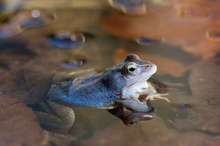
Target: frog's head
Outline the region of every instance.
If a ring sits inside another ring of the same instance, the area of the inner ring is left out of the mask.
[[[132,98],[137,97],[137,94],[141,92],[145,88],[147,88],[147,83],[146,81],[155,73],[157,69],[156,65],[150,62],[141,60],[138,55],[133,54],[129,54],[124,61],[112,68],[107,71],[103,76],[103,81],[111,91],[117,92],[120,96],[121,93],[122,98]]]

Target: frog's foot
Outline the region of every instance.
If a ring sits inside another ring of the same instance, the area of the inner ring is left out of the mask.
[[[164,93],[166,94],[161,94],[157,93],[155,94],[151,94],[146,97],[146,100],[153,100],[158,99],[162,99],[168,102],[169,102],[171,101],[167,98],[163,96],[167,96],[170,94]]]
[[[74,112],[71,108],[64,106],[61,105],[46,99],[41,103],[42,108],[47,112],[36,112],[36,114],[40,123],[40,124],[43,128],[51,130],[52,129],[68,128],[72,127],[73,124],[75,120],[75,116]]]

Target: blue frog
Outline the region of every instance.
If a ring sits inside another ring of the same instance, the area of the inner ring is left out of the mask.
[[[59,121],[57,123],[53,121],[50,125],[54,125],[56,128],[58,124],[61,127],[69,128],[73,125],[75,118],[74,111],[69,107],[74,106],[80,106],[89,107],[112,110],[119,107],[125,108],[131,111],[147,113],[153,109],[149,101],[156,97],[157,98],[164,98],[159,94],[158,94],[152,83],[147,81],[157,70],[157,66],[150,62],[141,60],[137,55],[133,54],[128,55],[124,61],[117,65],[107,69],[103,72],[92,75],[86,75],[78,77],[72,80],[52,85],[44,102],[44,107],[49,106],[46,110],[55,115],[52,119],[56,119]],[[140,95],[146,95],[144,97],[142,96],[140,100]]]

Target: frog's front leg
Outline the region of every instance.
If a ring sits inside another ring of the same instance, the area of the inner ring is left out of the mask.
[[[144,102],[140,102],[139,100],[135,98],[130,98],[132,99],[121,100],[123,101],[118,101],[122,106],[132,111],[143,112],[149,112],[153,110],[153,108],[150,103],[149,101]]]
[[[53,129],[68,128],[72,127],[73,124],[75,120],[75,115],[74,111],[70,108],[56,103],[50,100],[46,99],[41,103],[41,107],[47,112],[38,112],[36,113],[41,126],[42,126],[47,129]]]
[[[166,96],[170,94],[167,93],[163,94],[157,93],[153,94],[151,94],[147,95],[146,100],[146,101],[149,100],[162,99],[168,102],[169,102],[171,101],[167,98],[163,96]]]
[[[154,85],[150,82],[148,82],[148,89],[147,87],[145,91],[142,91],[144,92],[140,95],[147,95],[145,99],[145,101],[157,99],[162,99],[168,102],[169,102],[171,101],[167,98],[163,96],[167,96],[169,94],[166,93],[162,94],[158,93]]]

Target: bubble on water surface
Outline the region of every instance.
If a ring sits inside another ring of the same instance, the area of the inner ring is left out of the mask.
[[[20,33],[21,31],[22,33],[22,30],[20,26],[21,25],[15,24],[6,23],[1,25],[0,26],[0,39],[5,38],[13,37],[14,36]]]
[[[179,107],[181,109],[185,109],[192,108],[192,106],[188,104],[180,104]]]
[[[41,14],[39,10],[35,9],[33,10],[32,10],[31,14],[33,18],[38,18]]]
[[[73,61],[68,61],[70,60],[65,61],[62,63],[61,64],[61,65],[63,68],[72,69],[81,67],[88,61],[83,57],[78,57]]]
[[[53,33],[48,35],[48,39],[51,44],[56,47],[69,49],[74,48],[76,48],[84,44],[85,44],[85,35],[82,33],[78,32],[74,33],[68,32],[57,32],[59,33],[54,33],[53,35]]]
[[[145,3],[144,0],[109,0],[110,5],[114,8],[121,10],[125,13],[128,14],[144,14],[146,11]]]
[[[182,4],[177,4],[175,7],[177,11],[178,16],[185,19],[201,19],[208,18],[208,17],[210,13],[210,7],[204,4],[194,3],[184,3]]]
[[[138,44],[148,46],[155,45],[161,42],[161,39],[160,38],[156,38],[144,37],[139,37],[135,39]]]
[[[21,25],[22,28],[36,27],[39,26],[46,25],[50,23],[55,21],[56,19],[56,14],[53,12],[39,11],[41,10],[35,9],[30,12],[28,11],[24,11],[17,14],[12,20],[12,21],[17,22]]]
[[[220,27],[218,28],[213,28],[208,30],[207,33],[207,38],[212,41],[220,42]]]

